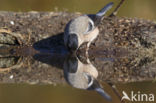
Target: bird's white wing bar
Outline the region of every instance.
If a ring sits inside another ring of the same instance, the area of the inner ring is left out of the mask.
[[[104,16],[107,11],[112,8],[112,7],[114,3],[112,2],[109,3],[96,14],[96,16],[100,17]]]

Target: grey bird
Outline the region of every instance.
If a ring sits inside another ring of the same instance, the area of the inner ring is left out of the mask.
[[[108,4],[98,12],[99,13],[93,14],[83,15],[75,18],[69,21],[66,26],[64,32],[64,43],[68,50],[72,52],[77,50],[80,46],[82,44],[85,42],[87,42],[87,50],[88,50],[91,43],[98,35],[99,34],[99,30],[98,27],[97,27],[103,18],[106,12],[111,8],[112,8],[113,4],[113,2],[112,2]]]
[[[89,59],[87,60],[88,64],[83,64],[77,57],[73,56],[69,56],[65,61],[63,66],[64,72],[64,76],[66,80],[72,87],[80,89],[90,90],[94,90],[105,98],[105,99],[110,100],[111,100],[111,98],[103,89],[97,80],[98,74],[98,73],[97,69],[93,66],[89,60]]]

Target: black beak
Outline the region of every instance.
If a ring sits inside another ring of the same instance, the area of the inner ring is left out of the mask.
[[[72,73],[76,73],[77,71],[78,65],[78,61],[76,55],[70,54],[67,58],[65,62],[68,68],[67,69],[68,71],[66,72]]]

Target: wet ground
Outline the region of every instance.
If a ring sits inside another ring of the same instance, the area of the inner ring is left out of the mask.
[[[54,102],[60,103],[69,102],[95,102],[99,99],[99,103],[109,102],[111,97],[113,103],[121,103],[120,102],[124,90],[129,96],[132,90],[139,95],[142,94],[155,94],[156,84],[155,82],[156,78],[156,57],[155,53],[156,49],[156,26],[155,22],[138,19],[122,18],[115,17],[111,18],[106,17],[101,23],[99,27],[100,31],[100,35],[92,44],[89,50],[89,57],[84,56],[85,44],[82,46],[76,55],[70,55],[64,46],[63,41],[63,32],[65,25],[70,19],[81,14],[74,14],[63,12],[53,13],[55,12],[40,12],[42,13],[34,12],[24,13],[2,12],[0,14],[0,84],[0,90],[2,91],[0,94],[0,102],[6,103],[10,101],[17,103],[22,101],[29,102],[37,101],[38,102]],[[11,94],[16,91],[18,95]],[[4,99],[8,97],[11,99]],[[21,98],[17,99],[20,95]]]

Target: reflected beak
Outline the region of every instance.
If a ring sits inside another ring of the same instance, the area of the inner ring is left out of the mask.
[[[70,34],[68,37],[67,46],[68,50],[72,53],[76,52],[76,51],[78,48],[78,38],[76,34]]]

